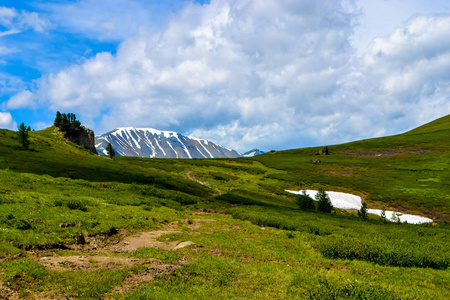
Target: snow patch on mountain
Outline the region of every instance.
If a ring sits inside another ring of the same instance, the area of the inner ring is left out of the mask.
[[[249,151],[244,153],[243,155],[242,153],[242,156],[247,157],[252,157],[256,155],[266,154],[265,153],[265,152],[258,149],[253,149]]]
[[[171,131],[161,131],[151,128],[120,127],[112,131],[96,137],[96,148],[99,153],[106,155],[106,147],[110,142],[117,155],[122,156],[149,157],[154,158],[234,158],[242,156],[236,151],[216,144],[210,141],[193,137],[189,137],[179,133]]]

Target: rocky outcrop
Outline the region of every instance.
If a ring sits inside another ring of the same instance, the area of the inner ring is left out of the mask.
[[[98,154],[98,153],[95,147],[95,136],[93,131],[83,126],[80,126],[79,129],[71,131],[70,133],[66,133],[64,137],[68,140],[76,144],[84,147],[94,154]]]

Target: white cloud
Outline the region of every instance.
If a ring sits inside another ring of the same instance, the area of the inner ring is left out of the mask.
[[[102,133],[120,126],[141,126],[189,132],[194,136],[211,139],[223,145],[242,151],[257,147],[267,150],[334,143],[380,135],[397,133],[450,112],[448,93],[450,82],[448,70],[450,66],[450,16],[415,17],[389,36],[375,40],[365,55],[359,58],[350,43],[355,25],[352,1],[342,1],[276,0],[213,0],[207,5],[189,3],[169,20],[166,27],[156,34],[153,29],[140,28],[139,34],[125,39],[115,54],[101,53],[90,59],[39,80],[34,95],[40,104],[54,110],[76,112],[83,123]],[[113,19],[98,34],[108,37],[109,31],[119,36],[128,34],[116,30]],[[80,26],[93,26],[99,23],[98,18],[94,23]],[[75,10],[75,15],[85,10]],[[92,3],[87,0],[78,3]]]
[[[157,1],[127,0],[80,0],[69,3],[48,3],[44,5],[45,9],[49,11],[52,20],[65,30],[69,32],[79,34],[93,39],[97,39],[105,41],[122,41],[137,34],[141,28],[147,28],[151,27],[157,29],[164,24],[164,18],[169,14],[185,4],[185,0]]]
[[[30,92],[27,89],[16,94],[7,101],[4,106],[5,106],[4,109],[11,110],[23,108],[31,108],[36,107],[36,104],[34,100],[34,95]]]
[[[12,21],[18,14],[16,10],[12,8],[2,7],[0,7],[0,25],[7,27],[8,27],[12,25]]]
[[[17,124],[14,120],[9,112],[0,112],[0,128],[13,130],[17,130]]]
[[[50,28],[51,24],[48,20],[40,18],[37,12],[31,12],[23,11],[19,12],[14,8],[0,7],[0,25],[8,29],[4,32],[0,32],[0,37],[2,36],[14,34],[19,33],[25,30],[31,29],[35,31],[40,33],[44,32]]]
[[[282,126],[305,128],[305,116],[318,112],[329,104],[325,103],[318,104],[316,99],[321,97],[325,100],[339,88],[339,79],[348,72],[348,61],[352,53],[348,41],[351,31],[351,14],[340,12],[340,3],[335,1],[326,1],[319,4],[308,1],[211,1],[210,5],[189,4],[178,14],[172,17],[166,29],[157,35],[142,31],[140,35],[123,42],[115,55],[101,53],[92,59],[42,79],[39,94],[41,101],[48,98],[51,109],[72,109],[85,117],[87,123],[93,124],[93,119],[100,116],[106,108],[109,112],[96,127],[102,131],[125,125],[164,127],[185,132],[206,129],[210,131],[220,127],[228,128],[237,121],[242,128],[255,134],[242,134],[234,138],[241,149],[264,139],[274,141],[275,135],[281,135],[277,140],[299,134],[284,131]],[[272,128],[277,131],[269,136],[265,128]],[[256,134],[259,129],[265,133]],[[223,138],[217,142],[227,141]]]

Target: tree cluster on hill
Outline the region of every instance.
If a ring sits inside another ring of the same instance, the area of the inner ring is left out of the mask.
[[[68,134],[72,133],[80,129],[81,123],[81,122],[76,119],[76,115],[72,113],[65,114],[65,113],[62,114],[58,111],[56,114],[56,119],[55,117],[54,125],[59,128],[59,131],[65,132]]]

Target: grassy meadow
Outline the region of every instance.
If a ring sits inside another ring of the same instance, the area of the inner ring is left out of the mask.
[[[30,133],[30,150],[20,150],[16,131],[0,130],[0,299],[329,299],[450,299],[450,293],[450,148],[450,115],[401,135],[328,146],[330,155],[318,155],[322,147],[273,152],[251,158],[178,160],[117,157],[113,159],[95,155],[63,139],[62,134],[53,127]],[[382,208],[428,216],[436,221],[432,224],[415,225],[391,223],[373,215],[362,221],[354,211],[335,210],[330,214],[297,209],[296,196],[283,191],[287,189],[318,189],[355,193],[362,196],[370,208]],[[138,240],[143,232],[152,237]],[[186,242],[188,246],[176,248]]]

